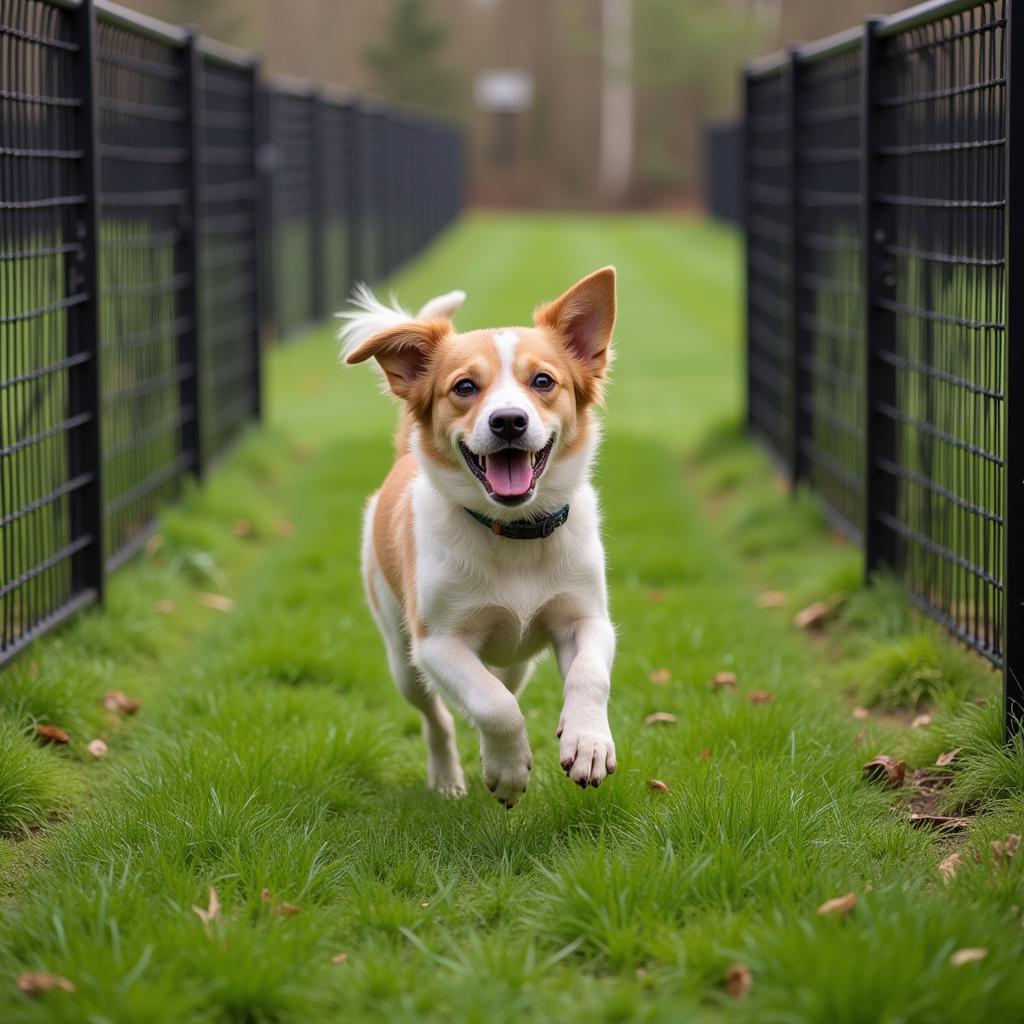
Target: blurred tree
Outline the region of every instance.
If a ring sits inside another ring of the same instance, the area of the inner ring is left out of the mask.
[[[386,38],[365,48],[363,55],[373,75],[375,89],[386,97],[447,112],[452,110],[458,90],[458,75],[449,67],[444,65],[439,58],[447,40],[448,28],[441,23],[430,19],[425,0],[396,0]]]

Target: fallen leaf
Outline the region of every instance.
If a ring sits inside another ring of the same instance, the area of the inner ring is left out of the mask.
[[[281,518],[275,522],[274,528],[276,533],[283,538],[288,538],[294,535],[295,531],[295,526],[289,519]]]
[[[927,727],[932,723],[932,715],[928,713],[923,713],[916,716],[911,723],[911,728],[915,729]]]
[[[710,688],[713,690],[725,688],[735,690],[737,683],[737,676],[734,672],[728,671],[720,671],[715,674],[709,684]]]
[[[906,772],[906,766],[904,762],[896,760],[886,755],[879,755],[863,765],[862,772],[865,779],[876,781],[886,780],[891,787],[896,788],[902,785]]]
[[[671,677],[668,669],[662,668],[654,670],[650,674],[650,682],[656,685],[664,685],[668,683]]]
[[[107,691],[103,699],[103,706],[109,711],[119,712],[125,715],[133,715],[139,710],[140,704],[138,700],[129,697],[121,690],[114,689]]]
[[[654,712],[645,717],[644,722],[645,726],[651,726],[657,724],[674,724],[677,720],[676,715],[668,712]]]
[[[958,967],[985,959],[988,954],[987,948],[977,947],[968,947],[956,951],[951,955],[950,960],[951,966]]]
[[[868,709],[861,707],[855,707],[852,712],[852,716],[855,720],[860,721],[868,720],[870,717],[870,712]]]
[[[993,853],[993,865],[997,869],[1008,863],[1015,855],[1021,845],[1022,837],[1017,834],[1009,834],[1005,840],[994,840],[991,845]]]
[[[950,854],[942,860],[938,866],[938,870],[945,884],[948,885],[955,876],[958,869],[962,862],[961,854],[955,852]]]
[[[817,601],[798,611],[794,617],[794,623],[798,628],[806,630],[819,629],[823,627],[832,609],[828,603],[821,601]]]
[[[855,747],[862,747],[866,741],[867,735],[866,730],[861,730],[855,735],[854,742]]]
[[[147,557],[153,557],[160,551],[164,544],[164,538],[161,534],[157,533],[151,536],[146,542],[144,546],[144,551]]]
[[[34,996],[48,991],[59,990],[73,994],[76,990],[75,985],[68,979],[61,976],[41,971],[28,971],[19,975],[17,979],[17,987],[22,993]]]
[[[759,594],[757,600],[759,606],[766,609],[771,608],[777,608],[783,606],[786,601],[786,596],[784,592],[776,590],[769,590]]]
[[[301,913],[301,907],[290,902],[282,901],[277,904],[274,908],[274,913],[283,916],[294,916]]]
[[[264,887],[261,892],[261,902],[266,905],[270,904],[272,901],[271,893],[268,887]]]
[[[749,992],[752,984],[752,975],[748,967],[739,963],[734,963],[727,968],[725,978],[726,990],[730,997],[737,1000],[745,999]]]
[[[36,734],[38,738],[44,741],[62,745],[67,744],[70,739],[68,732],[62,728],[51,724],[40,723],[36,725]]]
[[[108,750],[107,744],[101,739],[97,738],[89,742],[87,746],[87,750],[94,758],[99,759],[106,757]]]
[[[347,953],[342,952],[334,955],[331,959],[331,962],[335,964],[343,964],[347,962],[349,958]]]
[[[937,758],[935,764],[940,767],[945,767],[950,765],[960,752],[961,748],[957,748],[945,753],[941,753]]]
[[[234,610],[235,604],[234,600],[228,596],[214,593],[201,593],[199,596],[199,603],[208,608],[219,611],[226,614],[230,613]]]
[[[201,908],[193,905],[192,910],[200,919],[208,932],[211,923],[219,917],[221,906],[218,895],[214,887],[210,886],[208,892],[208,905],[206,909]]]
[[[156,610],[162,614],[171,615],[177,611],[175,603],[172,601],[167,599],[163,599],[158,601],[155,606]]]
[[[771,703],[774,699],[774,693],[764,690],[751,690],[746,695],[746,699],[753,705]]]
[[[651,779],[649,782],[650,789],[661,792],[670,792],[670,787],[663,781],[659,779]]]
[[[420,902],[420,906],[423,908],[427,908],[429,905],[429,901],[425,900]]]
[[[858,904],[858,897],[856,893],[851,891],[841,896],[826,901],[818,907],[817,912],[818,916],[834,915],[840,918],[844,917]]]
[[[232,531],[236,537],[245,538],[251,536],[253,532],[252,522],[246,518],[240,518],[235,520],[232,526]]]
[[[707,748],[701,748],[699,755],[701,760],[706,761],[710,760],[712,756],[711,751]]]
[[[914,827],[930,827],[941,833],[961,832],[971,826],[971,819],[967,817],[948,816],[944,815],[920,813],[912,813],[909,817],[910,824]]]

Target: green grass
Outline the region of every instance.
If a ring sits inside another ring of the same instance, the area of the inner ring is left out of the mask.
[[[782,499],[760,454],[720,433],[710,447],[702,441],[720,421],[735,419],[740,395],[738,248],[731,234],[672,218],[471,217],[396,283],[410,305],[446,289],[468,290],[462,324],[522,323],[537,303],[604,262],[619,265],[622,313],[600,470],[613,614],[620,631],[611,713],[621,768],[600,790],[578,791],[557,766],[558,675],[548,661],[523,697],[536,763],[527,797],[509,814],[483,788],[471,729],[458,730],[471,792],[457,803],[428,792],[417,715],[396,695],[360,592],[357,565],[360,508],[387,468],[395,412],[369,373],[339,369],[328,329],[271,353],[268,426],[163,520],[160,545],[112,579],[109,607],[45,641],[0,678],[0,829],[12,837],[0,841],[0,1021],[86,1021],[584,1020],[921,1021],[1020,1019],[1024,998],[1020,901],[1024,856],[994,868],[988,844],[1018,828],[1024,808],[1019,758],[1007,758],[993,741],[993,709],[955,704],[929,735],[914,734],[922,759],[964,742],[962,780],[989,809],[963,842],[963,867],[945,888],[936,867],[951,848],[891,812],[889,794],[859,780],[863,760],[828,640],[810,644],[787,623],[799,600],[857,592],[856,552],[831,543],[811,498]],[[68,977],[77,991],[20,996],[14,978],[32,968]],[[141,699],[139,715],[115,726],[100,699],[113,686]],[[68,749],[37,749],[26,736],[44,718],[70,730]],[[749,998],[737,1003],[725,994],[725,968],[739,960],[754,973]],[[870,600],[849,601],[848,645],[879,619]],[[861,902],[844,921],[816,916],[819,903],[853,889]],[[769,583],[787,590],[788,609],[759,609],[754,592]],[[985,960],[954,969],[950,953],[972,945],[989,949]],[[724,668],[738,673],[737,692],[710,690],[708,679]],[[237,603],[227,615],[200,603],[202,592],[224,593]],[[207,928],[198,916],[212,885],[223,908]],[[84,747],[104,732],[110,755],[94,762]],[[676,725],[646,728],[645,714],[671,710]],[[770,704],[745,699],[753,689],[772,691]],[[671,677],[662,687],[648,679],[659,668]],[[910,616],[886,635],[900,642]]]

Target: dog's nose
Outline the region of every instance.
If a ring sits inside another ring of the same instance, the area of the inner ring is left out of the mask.
[[[511,408],[495,410],[489,417],[489,425],[492,433],[503,441],[511,441],[519,438],[527,431],[528,421],[526,414],[519,409]]]

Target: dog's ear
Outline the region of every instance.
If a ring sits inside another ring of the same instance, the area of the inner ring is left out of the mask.
[[[431,359],[450,331],[452,325],[446,320],[417,320],[391,327],[372,336],[347,354],[345,361],[349,364],[360,363],[375,357],[385,373],[390,390],[398,397],[413,404],[424,400],[424,384]]]
[[[556,332],[572,356],[580,363],[585,374],[599,380],[603,376],[610,362],[610,347],[616,312],[616,275],[614,267],[608,266],[589,274],[557,299],[538,309],[533,316],[536,326],[550,328]]]
[[[417,315],[417,319],[443,319],[452,320],[459,309],[465,301],[466,293],[460,290],[456,290],[436,297],[428,301],[419,311]]]

